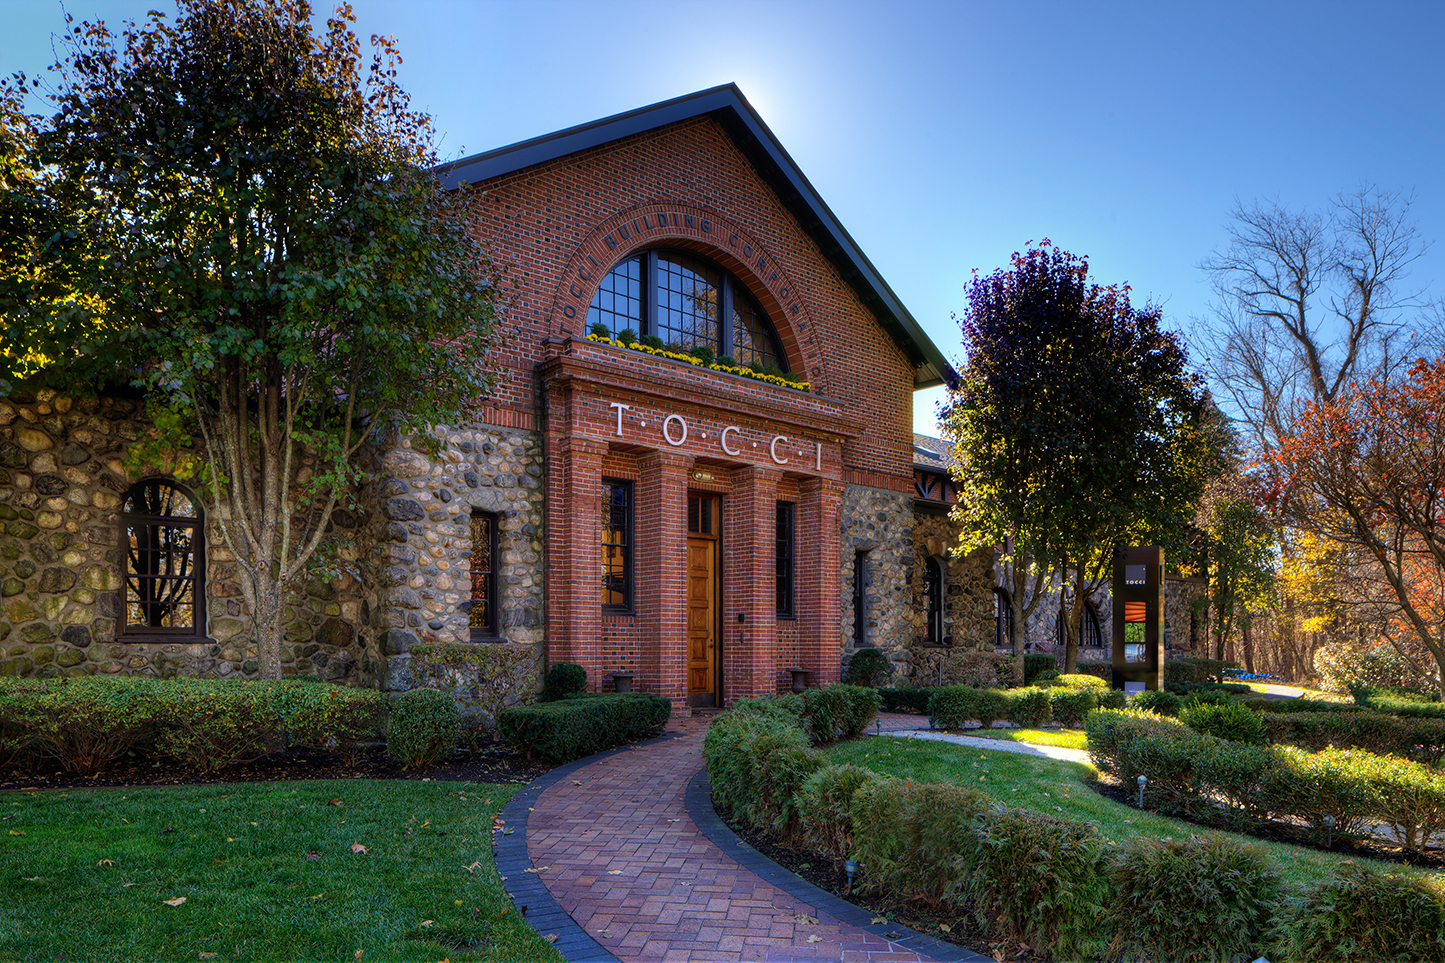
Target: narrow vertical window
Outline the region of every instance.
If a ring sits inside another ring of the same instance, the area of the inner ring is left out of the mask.
[[[633,561],[632,542],[633,488],[630,483],[604,480],[602,489],[601,548],[601,600],[604,611],[631,613],[632,607]]]
[[[1080,642],[1080,647],[1100,648],[1103,644],[1101,626],[1097,611],[1091,603],[1086,603],[1083,613]]]
[[[1001,589],[994,589],[995,624],[995,650],[1001,652],[1012,652],[1014,641],[1014,624],[1011,600],[1007,592]]]
[[[775,569],[776,615],[781,618],[795,618],[794,578],[795,574],[795,504],[788,502],[777,502],[776,507],[776,560]]]
[[[493,640],[499,637],[497,578],[497,517],[491,513],[474,512],[470,518],[471,540],[471,610],[469,618],[470,632],[472,641]]]
[[[154,479],[138,483],[124,497],[121,519],[121,545],[125,568],[124,603],[121,618],[121,634],[191,636],[204,635],[204,584],[203,521],[200,507],[189,492],[170,482]]]
[[[854,647],[861,647],[868,644],[866,618],[867,552],[859,551],[855,554],[853,594],[854,636]]]
[[[938,559],[930,557],[926,560],[924,586],[927,624],[926,629],[926,644],[932,646],[940,646],[944,644],[943,620],[945,578],[942,564]]]

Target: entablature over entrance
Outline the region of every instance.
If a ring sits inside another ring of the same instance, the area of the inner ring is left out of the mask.
[[[841,403],[807,393],[672,361],[601,343],[575,339],[564,342],[540,370],[547,399],[549,433],[604,443],[616,452],[673,451],[726,468],[762,466],[803,477],[843,478],[843,446],[863,435],[863,427]]]

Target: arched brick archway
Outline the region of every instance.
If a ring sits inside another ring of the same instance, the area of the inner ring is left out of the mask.
[[[550,338],[585,337],[587,311],[601,281],[614,266],[641,249],[664,246],[694,251],[722,266],[746,287],[772,322],[791,370],[802,373],[817,394],[830,394],[826,357],[818,341],[811,310],[791,277],[766,248],[728,218],[706,208],[677,203],[651,203],[619,212],[598,226],[576,249],[555,292],[550,319]]]

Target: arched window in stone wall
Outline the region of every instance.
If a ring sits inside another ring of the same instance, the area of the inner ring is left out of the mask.
[[[944,621],[944,599],[946,579],[943,563],[937,557],[929,557],[925,563],[924,590],[925,594],[926,622],[925,644],[932,646],[940,646],[945,644]]]
[[[125,495],[122,508],[120,537],[124,571],[124,594],[119,626],[121,635],[183,637],[205,635],[204,550],[204,522],[202,508],[189,490],[164,479],[148,479],[133,486]]]
[[[1012,653],[1014,642],[1014,618],[1011,600],[1009,594],[1003,589],[995,588],[993,592],[994,597],[995,623],[995,638],[994,643],[995,651]]]
[[[601,323],[613,337],[630,328],[639,338],[653,336],[682,353],[699,346],[709,347],[716,356],[731,356],[739,366],[774,367],[780,372],[788,371],[787,360],[766,314],[738,280],[721,268],[693,254],[668,250],[649,250],[638,253],[615,266],[602,281],[588,311],[588,327]]]

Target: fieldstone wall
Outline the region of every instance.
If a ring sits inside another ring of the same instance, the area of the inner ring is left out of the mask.
[[[840,624],[845,664],[861,643],[881,648],[895,665],[907,668],[909,644],[917,632],[912,602],[915,559],[911,497],[894,492],[850,484],[845,490],[840,511],[841,531],[840,554]],[[854,626],[853,590],[856,552],[867,552],[865,587],[865,626]]]
[[[543,562],[544,496],[541,437],[535,433],[476,424],[459,428],[437,427],[432,435],[440,447],[433,457],[412,439],[403,438],[376,460],[377,483],[371,491],[373,536],[379,547],[380,569],[369,604],[369,624],[377,641],[372,655],[384,669],[378,681],[382,688],[400,690],[413,687],[410,648],[419,642],[469,642],[471,529],[472,511],[495,513],[498,523],[498,596],[501,636],[506,642],[535,644],[539,653],[544,635]]]
[[[48,676],[105,673],[157,676],[189,675],[219,677],[256,675],[258,667],[248,619],[236,581],[235,563],[212,524],[207,535],[207,636],[173,641],[142,640],[117,635],[123,586],[118,513],[124,493],[141,477],[128,471],[123,462],[130,444],[146,429],[141,402],[125,398],[70,398],[45,392],[0,401],[0,636],[0,675]],[[288,673],[317,674],[332,681],[355,684],[368,681],[358,636],[362,605],[357,582],[347,577],[336,583],[309,582],[291,605],[282,665]],[[342,527],[357,521],[343,516]]]

